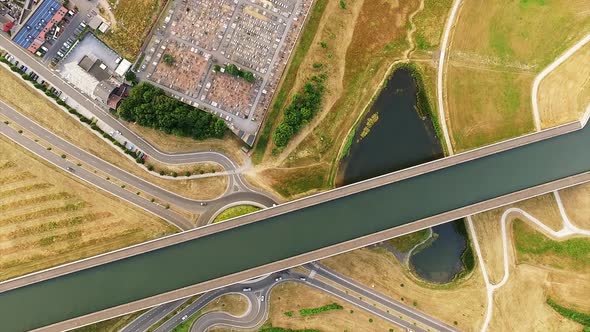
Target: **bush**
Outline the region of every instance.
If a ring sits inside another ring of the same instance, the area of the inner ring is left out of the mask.
[[[186,171],[185,174],[186,178],[187,177],[191,176],[191,172],[190,171]]]
[[[148,163],[147,168],[149,171],[153,171],[154,170],[154,166],[150,164],[149,165]]]
[[[227,128],[224,122],[211,114],[192,107],[166,95],[163,90],[145,82],[142,82],[131,90],[130,96],[122,102],[117,112],[120,117],[126,121],[135,122],[142,126],[153,128],[164,132],[168,134],[173,134],[179,136],[192,137],[193,139],[222,138],[225,133]]]
[[[64,154],[62,154],[61,157],[62,159],[66,159],[67,156]]]
[[[296,133],[306,124],[312,119],[316,112],[320,109],[323,95],[325,89],[324,84],[325,78],[324,74],[319,76],[312,76],[308,82],[304,85],[303,89],[294,95],[291,103],[285,108],[283,120],[276,128],[273,137],[273,141],[278,148],[286,146],[291,138]]]
[[[233,76],[239,77],[244,79],[245,80],[250,83],[255,81],[255,77],[254,74],[248,71],[241,70],[236,66],[232,64],[230,64],[225,67],[225,72]]]
[[[299,310],[299,312],[301,316],[308,316],[332,310],[339,310],[344,308],[340,305],[336,303],[332,303],[321,307],[316,308],[304,309]]]

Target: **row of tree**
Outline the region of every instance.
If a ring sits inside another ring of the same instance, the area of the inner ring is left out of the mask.
[[[123,100],[117,111],[118,115],[124,120],[132,122],[137,122],[139,125],[156,129],[166,133],[181,136],[191,137],[195,139],[204,139],[213,137],[220,138],[224,136],[227,128],[224,122],[211,114],[188,105],[166,95],[163,90],[143,81],[132,89],[129,96]]]
[[[286,146],[293,135],[299,131],[303,126],[309,122],[321,107],[322,97],[325,90],[324,82],[325,80],[325,74],[313,76],[306,82],[301,91],[295,94],[291,102],[284,110],[284,115],[282,120],[275,130],[273,140],[276,146],[280,148]]]

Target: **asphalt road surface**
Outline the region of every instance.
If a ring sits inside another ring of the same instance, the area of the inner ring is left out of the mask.
[[[97,103],[69,84],[60,76],[52,70],[48,68],[26,50],[16,45],[4,34],[0,34],[0,48],[4,49],[36,73],[46,81],[95,116],[114,130],[118,130],[127,142],[131,143],[140,150],[149,155],[149,157],[166,164],[179,164],[203,162],[212,162],[220,164],[226,171],[230,177],[229,192],[234,191],[255,191],[246,184],[240,176],[241,168],[227,156],[220,152],[214,151],[207,151],[187,153],[176,153],[172,154],[164,152],[153,146],[131,130],[124,124],[110,114],[106,107]]]
[[[42,127],[4,103],[0,101],[0,113],[6,117],[12,122],[17,124],[29,132],[45,141],[50,145],[62,151],[67,155],[79,160],[82,165],[88,165],[128,184],[140,191],[187,210],[201,214],[201,220],[205,220],[218,209],[233,202],[242,201],[250,201],[259,203],[265,206],[271,206],[275,202],[265,195],[256,192],[246,191],[231,193],[214,200],[210,200],[207,206],[201,206],[202,201],[189,199],[164,189],[125,171],[81,149]],[[173,223],[182,229],[189,229],[193,227],[190,221],[160,206],[123,189],[116,185],[59,157],[55,153],[48,151],[38,143],[19,134],[14,130],[2,123],[2,133],[9,137],[41,157],[62,168],[70,166],[76,170],[72,174],[82,178],[92,184],[133,203]]]
[[[424,328],[414,325],[414,321],[433,331],[455,332],[456,330],[440,321],[421,312],[391,299],[330,270],[317,264],[309,264],[305,266],[313,272],[308,275],[290,270],[269,275],[251,282],[237,284],[204,293],[194,302],[175,315],[154,331],[159,332],[171,332],[179,325],[201,310],[212,301],[226,294],[233,293],[240,293],[247,297],[250,302],[250,307],[244,315],[238,317],[219,311],[206,313],[197,319],[191,327],[191,332],[200,332],[205,331],[214,326],[224,326],[243,329],[253,329],[263,324],[267,318],[269,307],[268,303],[272,288],[283,282],[298,282],[318,289],[396,325],[412,331],[426,331]],[[135,332],[146,331],[153,323],[148,318],[157,311],[159,316],[163,317],[173,310],[164,305],[148,311],[121,331],[126,332]],[[362,295],[365,300],[360,300],[358,297],[315,278],[315,276],[321,276],[335,283],[348,290]],[[391,309],[391,313],[375,307],[375,302]],[[399,314],[411,319],[400,319]],[[250,291],[243,291],[248,287]]]

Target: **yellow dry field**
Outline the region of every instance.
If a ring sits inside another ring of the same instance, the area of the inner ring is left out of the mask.
[[[157,130],[137,125],[138,124],[127,123],[128,127],[143,138],[159,149],[171,153],[184,153],[198,151],[206,151],[210,149],[223,152],[232,158],[236,162],[243,164],[246,156],[240,148],[244,145],[239,138],[231,133],[222,139],[217,139],[213,138],[200,141],[185,137],[181,137],[173,135],[169,135]]]
[[[590,182],[561,190],[559,192],[565,210],[571,222],[578,227],[588,230],[590,230]]]
[[[450,60],[445,76],[447,111],[446,115],[454,146],[458,152],[528,133],[534,129],[530,97],[533,79],[539,72],[585,34],[590,26],[590,2],[583,0],[529,0],[525,1],[463,1],[452,36],[449,50]]]
[[[133,206],[73,178],[40,161],[15,144],[2,137],[0,141],[0,279],[3,280],[116,249],[168,234],[174,233],[176,229],[165,222]]]
[[[152,25],[156,19],[166,1],[160,0],[118,0],[112,10],[116,23],[106,34],[99,35],[100,38],[121,55],[129,60],[133,61],[138,56],[141,47]]]
[[[479,331],[484,316],[486,299],[485,287],[478,267],[467,279],[443,288],[430,287],[416,283],[414,279],[408,275],[407,271],[392,254],[384,250],[372,250],[364,248],[322,260],[327,266],[365,285],[371,285],[377,290],[397,300],[402,300],[406,303],[411,304],[416,301],[418,309],[443,321],[452,326],[457,322],[456,328],[463,331]]]
[[[590,42],[576,52],[563,63],[543,79],[539,87],[538,97],[539,114],[542,128],[546,128],[577,120],[581,118],[584,113],[590,106],[590,65]]]
[[[508,209],[512,207],[516,207],[521,209],[533,216],[553,230],[557,231],[563,228],[563,222],[554,195],[550,193],[513,204],[478,214],[472,217],[488,274],[491,282],[496,283],[502,279],[504,274],[502,241],[501,236],[501,218],[503,213]],[[513,213],[507,216],[507,229],[511,228],[513,218],[518,218],[532,225],[532,223],[522,215],[518,213]]]
[[[501,216],[505,209],[496,209],[482,213],[481,213],[472,217],[473,222],[481,251],[482,256],[490,282],[495,283],[500,282],[504,275],[503,256],[503,250],[501,234]],[[482,273],[478,266],[476,273]]]
[[[299,67],[295,84],[288,94],[292,96],[311,75],[319,73],[313,66],[314,62],[323,64],[322,71],[327,74],[326,91],[321,111],[316,114],[315,119],[297,134],[283,151],[277,155],[272,155],[273,145],[272,140],[268,145],[262,162],[257,168],[258,174],[251,175],[259,182],[267,182],[259,185],[271,187],[275,185],[273,180],[267,177],[266,169],[279,167],[284,169],[281,175],[289,183],[282,186],[291,187],[276,192],[288,192],[289,196],[282,196],[290,199],[302,193],[328,189],[332,187],[337,164],[338,153],[351,128],[363,111],[384,78],[390,66],[395,60],[400,59],[409,48],[406,33],[410,26],[407,21],[410,14],[418,9],[419,1],[375,0],[354,0],[346,2],[346,9],[341,9],[338,1],[329,1],[322,17],[316,34],[307,55]],[[315,167],[322,164],[328,166],[318,181],[297,180],[303,167]],[[326,42],[326,49],[321,46],[321,42]],[[282,119],[279,115],[274,126]]]
[[[413,21],[416,27],[414,38],[416,44],[416,48],[411,57],[413,59],[433,59],[436,54],[436,50],[440,48],[440,43],[446,20],[453,2],[452,0],[424,0],[424,9],[415,16]]]
[[[244,295],[238,294],[226,294],[216,299],[208,304],[201,310],[201,314],[214,311],[222,311],[234,316],[240,316],[246,313],[249,305],[248,300]]]
[[[547,296],[553,292],[552,278],[553,272],[532,266],[526,265],[519,265],[511,268],[511,273],[507,283],[494,294],[494,309],[488,330],[493,331],[582,331],[581,325],[561,316],[546,304]],[[580,294],[573,294],[576,298],[587,297]],[[567,282],[575,282],[575,275]],[[570,301],[559,304],[566,304]]]
[[[372,315],[358,308],[331,296],[326,293],[298,283],[287,282],[274,287],[270,295],[270,307],[267,324],[270,323],[272,326],[295,330],[304,329],[316,329],[320,331],[388,331],[392,328],[397,331],[398,327],[378,317]],[[340,310],[332,310],[314,315],[303,317],[298,313],[300,309],[320,307],[332,303],[336,303],[344,307]],[[290,311],[294,311],[292,317],[288,317],[285,313]]]
[[[446,78],[447,84],[447,123],[451,136],[452,144],[456,152],[464,151],[521,135],[533,131],[534,127],[532,111],[530,100],[530,87],[535,75],[531,72],[516,72],[481,69],[456,63],[449,65]]]
[[[3,67],[0,67],[0,81],[4,83],[0,85],[0,98],[18,111],[54,133],[94,155],[114,165],[163,188],[183,196],[195,199],[209,199],[221,196],[229,183],[227,177],[221,176],[189,180],[167,180],[151,174],[126,156],[94,133],[77,119],[72,117],[56,105],[51,102],[32,87]]]

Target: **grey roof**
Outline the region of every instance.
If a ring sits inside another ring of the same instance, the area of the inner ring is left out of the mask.
[[[78,64],[78,65],[86,71],[88,72],[91,68],[95,61],[86,55],[83,56],[83,57]]]
[[[101,81],[96,87],[93,93],[96,98],[97,98],[102,102],[106,104],[110,95],[116,87],[115,85],[108,81]]]

